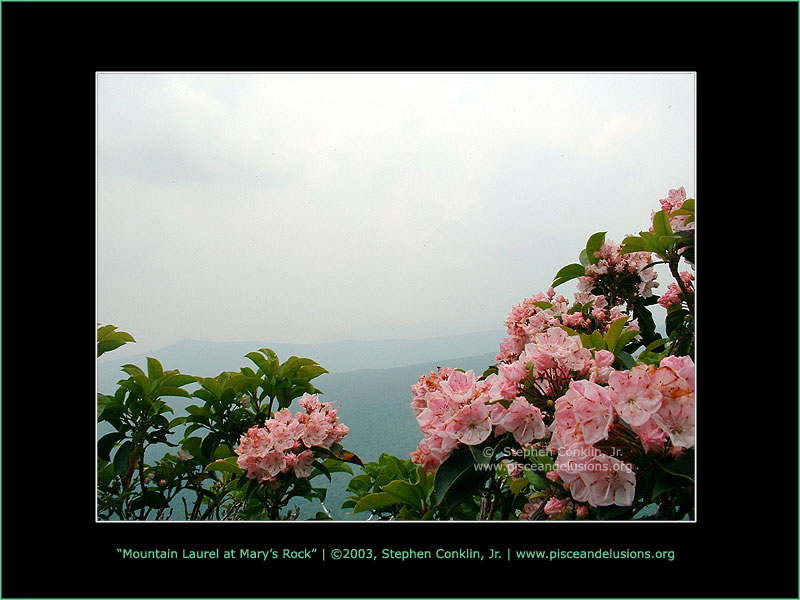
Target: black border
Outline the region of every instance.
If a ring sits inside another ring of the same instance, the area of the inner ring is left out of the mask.
[[[791,3],[46,3],[3,2],[2,11],[3,240],[2,521],[2,597],[130,597],[797,597],[797,363],[795,302],[781,302],[782,294],[796,300],[798,5]],[[414,71],[697,71],[697,137],[701,283],[698,396],[699,522],[695,524],[545,524],[522,530],[503,524],[97,524],[89,501],[95,480],[79,465],[94,461],[94,418],[92,337],[94,266],[94,72],[100,70],[179,71],[347,70]],[[677,551],[675,562],[564,561],[541,563],[506,562],[493,572],[468,562],[280,562],[278,567],[141,561],[142,578],[118,557],[116,547],[234,548],[263,536],[267,545],[332,548],[334,535],[351,545],[399,548],[547,546],[590,550],[663,547]],[[765,302],[773,306],[758,337],[741,337]],[[762,406],[778,402],[780,416],[773,428],[759,423],[774,414]],[[714,325],[731,335],[714,338]]]

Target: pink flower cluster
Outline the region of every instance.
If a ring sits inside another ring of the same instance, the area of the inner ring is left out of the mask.
[[[669,190],[667,197],[659,200],[662,209],[668,216],[672,212],[682,207],[686,198],[686,193],[684,187],[681,187],[676,190],[674,189]],[[673,232],[694,230],[695,226],[694,222],[686,223],[689,215],[677,215],[669,217],[670,225]],[[651,222],[655,214],[655,210],[651,215]],[[651,226],[650,230],[652,233],[653,229]]]
[[[579,279],[579,290],[574,296],[574,302],[571,306],[569,302],[562,294],[556,297],[552,288],[546,293],[539,293],[524,300],[518,305],[514,306],[505,322],[508,336],[501,341],[500,350],[495,359],[502,362],[514,362],[518,359],[528,344],[534,341],[536,335],[547,331],[552,328],[563,325],[575,330],[585,329],[590,330],[596,328],[604,331],[617,319],[626,315],[622,306],[609,306],[605,296],[590,294],[596,280],[590,275]],[[656,274],[652,269],[647,269],[639,275],[642,280],[640,287],[645,286],[648,293],[659,284],[654,281]],[[588,315],[581,311],[569,312],[576,303],[584,304],[591,303],[591,308]],[[632,268],[637,268],[642,259],[641,255],[636,260],[624,263]],[[638,329],[638,323],[634,320],[627,326],[632,329]],[[589,319],[589,315],[593,318],[594,322]],[[643,255],[649,253],[635,253]]]
[[[549,327],[561,324],[559,316],[568,310],[568,301],[562,295],[554,299],[555,291],[551,288],[545,293],[540,293],[525,299],[519,305],[513,306],[505,322],[509,336],[501,342],[500,351],[496,357],[497,361],[504,361],[515,360],[535,334],[544,331]],[[544,303],[550,304],[550,308],[544,308]]]
[[[555,400],[567,386],[573,377],[582,377],[589,373],[592,363],[592,353],[583,347],[580,337],[576,335],[569,335],[562,327],[551,327],[543,332],[534,334],[531,342],[526,344],[519,356],[511,365],[524,365],[526,369],[530,369],[530,378],[533,391],[541,398],[549,398]]]
[[[682,302],[681,298],[678,296],[683,292],[677,283],[670,283],[667,292],[660,297],[657,303],[665,308],[667,308],[673,304],[678,304]],[[682,281],[687,290],[693,291],[693,285],[694,275],[690,272],[686,271],[679,274]]]
[[[594,364],[591,352],[583,347],[579,336],[571,336],[561,327],[553,327],[533,335],[533,340],[527,344],[517,359],[510,363],[498,363],[498,371],[481,380],[477,379],[473,371],[462,372],[445,367],[422,377],[412,388],[414,396],[411,407],[425,437],[411,455],[412,460],[432,473],[460,444],[473,445],[482,443],[494,432],[499,435],[510,432],[517,442],[523,446],[548,435],[541,410],[521,395],[524,379],[529,378],[540,397],[558,397],[567,386],[572,376],[587,376]]]
[[[619,255],[620,246],[612,241],[606,241],[596,253],[597,263],[585,265],[585,275],[578,278],[578,292],[588,293],[597,286],[601,278],[626,278],[638,275],[637,293],[644,298],[652,296],[654,287],[658,287],[657,274],[652,268],[647,269],[643,268],[651,263],[652,254],[648,252],[635,252]]]
[[[247,477],[262,482],[272,482],[279,473],[285,473],[292,469],[297,477],[304,478],[310,476],[314,457],[313,447],[329,447],[342,440],[349,432],[349,428],[339,422],[336,409],[332,408],[331,403],[320,403],[317,394],[312,395],[305,393],[299,402],[304,411],[292,415],[288,408],[276,412],[272,418],[266,420],[263,427],[252,427],[240,438],[240,443],[235,452],[238,456],[237,463],[239,467],[246,471]]]
[[[558,454],[556,465],[559,476],[568,485],[574,500],[596,506],[615,504],[627,506],[633,502],[636,479],[632,466],[616,456],[628,456],[651,452],[668,452],[674,455],[694,446],[694,364],[690,357],[667,356],[656,366],[639,365],[628,371],[611,370],[607,375],[607,387],[587,379],[572,381],[566,394],[557,400],[550,445],[551,451]]]
[[[429,472],[435,471],[441,463],[445,461],[460,443],[471,445],[479,444],[488,438],[492,430],[492,422],[488,402],[489,382],[477,379],[473,371],[462,372],[444,366],[438,370],[420,378],[419,382],[411,387],[414,397],[411,404],[415,416],[425,437],[411,455],[412,461],[423,466]]]

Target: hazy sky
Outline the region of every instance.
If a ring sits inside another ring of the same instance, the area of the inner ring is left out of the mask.
[[[134,335],[138,353],[188,338],[218,341],[249,340],[308,343],[340,338],[421,337],[501,328],[511,307],[533,293],[546,290],[559,267],[575,261],[588,236],[600,230],[616,241],[648,227],[649,216],[669,189],[684,186],[689,196],[695,196],[695,73],[186,73],[97,73],[97,323],[111,323]]]

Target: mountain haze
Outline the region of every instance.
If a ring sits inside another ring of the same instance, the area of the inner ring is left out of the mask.
[[[113,393],[117,380],[128,377],[119,369],[125,364],[134,364],[146,369],[146,357],[153,357],[159,360],[165,369],[177,369],[184,373],[204,377],[215,376],[224,371],[238,371],[241,366],[256,367],[244,354],[263,348],[269,348],[275,351],[282,362],[292,356],[311,358],[333,374],[366,369],[383,369],[442,360],[451,357],[473,356],[497,352],[501,341],[505,334],[503,330],[488,331],[413,340],[400,339],[392,340],[358,341],[351,340],[314,344],[295,344],[254,341],[230,342],[210,342],[187,339],[155,351],[115,359],[112,352],[98,360],[97,373],[98,392]]]

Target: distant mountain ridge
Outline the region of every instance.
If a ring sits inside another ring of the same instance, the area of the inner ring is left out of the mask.
[[[498,352],[500,342],[506,333],[503,329],[413,340],[398,339],[394,340],[359,341],[348,340],[315,344],[296,344],[253,341],[235,342],[212,342],[186,339],[161,349],[117,359],[110,352],[108,360],[100,359],[97,364],[97,378],[98,392],[112,394],[119,379],[127,377],[120,369],[125,364],[134,364],[144,368],[148,356],[159,360],[165,369],[177,369],[184,373],[206,377],[218,375],[221,371],[237,371],[243,366],[255,366],[244,354],[263,348],[274,349],[281,361],[293,356],[312,358],[332,374],[367,369],[386,369],[441,360],[448,357],[475,356]]]

